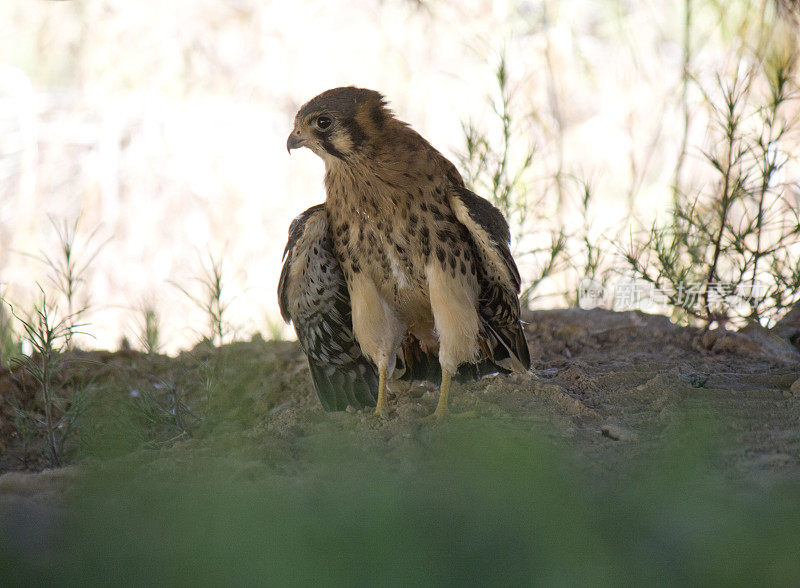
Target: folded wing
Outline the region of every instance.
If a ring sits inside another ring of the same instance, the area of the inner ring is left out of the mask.
[[[530,366],[530,355],[520,321],[519,295],[521,282],[519,273],[510,250],[510,235],[507,223],[500,211],[489,202],[460,185],[456,185],[449,195],[450,205],[457,218],[468,230],[478,252],[479,311],[487,337],[489,358],[500,367],[513,371],[527,371]]]
[[[324,204],[309,208],[295,219],[290,227],[278,289],[279,305],[284,320],[293,323],[301,346],[306,354],[315,390],[324,408],[329,411],[344,410],[348,405],[359,407],[376,406],[378,381],[375,369],[362,352],[353,334],[350,301],[346,283],[332,249]]]

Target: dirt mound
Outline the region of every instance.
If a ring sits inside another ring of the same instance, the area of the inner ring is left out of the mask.
[[[633,312],[569,309],[525,313],[526,329],[533,360],[531,373],[490,377],[453,387],[453,412],[475,411],[479,418],[524,420],[547,424],[554,435],[563,437],[584,453],[595,455],[602,467],[613,467],[614,461],[645,454],[688,415],[700,415],[719,425],[730,440],[730,466],[756,472],[767,470],[784,475],[800,475],[799,400],[800,354],[785,338],[758,328],[728,333],[675,326],[665,317]],[[133,432],[116,453],[180,445],[192,448],[213,439],[216,445],[230,445],[232,451],[259,451],[260,458],[276,464],[290,461],[308,436],[329,433],[354,437],[363,445],[390,452],[403,452],[415,444],[426,426],[418,420],[434,411],[437,394],[435,387],[424,383],[391,383],[391,420],[379,420],[364,410],[325,414],[313,394],[303,354],[296,343],[254,340],[216,349],[204,344],[175,358],[126,352],[76,352],[65,359],[55,381],[67,402],[75,390],[90,388],[93,408],[84,418],[71,455],[78,460],[126,427]],[[18,409],[41,416],[41,399],[34,383],[19,370],[0,373],[0,471],[43,469],[43,439],[20,432]],[[240,440],[245,438],[256,440],[246,450]]]

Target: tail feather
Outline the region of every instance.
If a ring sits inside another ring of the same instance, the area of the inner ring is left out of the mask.
[[[377,401],[378,380],[374,369],[365,361],[360,364],[357,369],[344,370],[340,369],[332,370],[315,363],[309,359],[309,366],[316,393],[325,411],[337,411],[344,410],[349,406],[360,408],[376,405]]]
[[[403,344],[397,359],[397,365],[395,372],[397,378],[406,381],[428,381],[439,386],[442,377],[441,366],[437,355],[423,351],[417,339],[411,336]],[[460,383],[476,380],[486,375],[496,373],[507,373],[511,371],[488,357],[475,364],[465,363],[460,365],[453,378]]]
[[[526,372],[530,367],[530,353],[521,324],[518,322],[513,324],[505,325],[499,327],[484,323],[487,331],[493,341],[491,346],[493,362],[509,371],[518,372]]]

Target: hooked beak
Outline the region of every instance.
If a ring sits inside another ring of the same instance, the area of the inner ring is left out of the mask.
[[[305,143],[305,138],[301,136],[300,131],[294,130],[289,136],[287,142],[287,150],[291,155],[291,150],[302,147]]]

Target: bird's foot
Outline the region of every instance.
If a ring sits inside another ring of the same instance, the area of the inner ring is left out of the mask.
[[[374,414],[376,417],[388,420],[389,418],[389,414],[387,409],[385,405],[380,405],[375,408]]]

